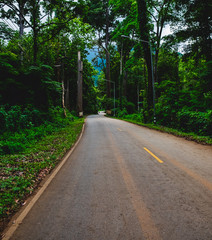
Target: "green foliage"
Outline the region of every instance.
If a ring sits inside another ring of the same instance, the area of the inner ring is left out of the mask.
[[[210,110],[206,112],[197,112],[185,110],[181,110],[181,111],[177,113],[178,123],[179,124],[178,127],[183,131],[189,132],[193,132],[198,134],[202,136],[203,135],[212,137],[212,110]]]
[[[126,115],[125,114],[124,119],[137,121],[138,122],[143,122],[144,120],[143,114],[141,113],[136,113],[132,114]]]
[[[20,206],[24,204],[26,197],[30,195],[40,182],[54,167],[57,163],[71,147],[75,142],[81,131],[84,119],[75,119],[74,121],[70,121],[64,126],[57,129],[52,125],[46,125],[35,130],[34,134],[39,131],[42,136],[36,143],[32,141],[30,147],[20,154],[12,155],[1,155],[0,168],[1,168],[0,189],[0,231],[2,226],[1,224],[4,219],[9,218]],[[16,134],[16,140],[20,142],[21,136],[19,140]],[[44,132],[47,127],[49,132]],[[21,137],[24,138],[24,132]],[[57,108],[57,113],[60,111]]]
[[[11,40],[16,35],[16,31],[15,31],[7,26],[8,25],[2,22],[0,22],[0,39],[9,40]]]
[[[16,132],[25,129],[35,126],[37,126],[43,122],[42,115],[40,111],[29,105],[28,107],[24,108],[20,106],[16,105],[17,106],[6,107],[8,106],[0,106],[1,126],[1,130],[0,128],[1,133],[5,132],[6,131]]]
[[[118,118],[122,118],[126,116],[127,114],[128,116],[128,113],[126,109],[127,108],[123,108],[121,111],[121,109],[117,109],[116,114],[116,115]]]
[[[134,120],[130,118],[132,118],[130,114],[127,118],[121,118],[124,120],[135,124],[159,131],[164,132],[175,135],[176,136],[180,137],[197,142],[199,143],[212,145],[212,138],[209,136],[198,136],[197,134],[193,133],[189,133],[183,132],[179,130],[158,125],[148,123],[144,123],[139,120]]]
[[[158,99],[158,101],[156,105],[156,111],[158,122],[163,125],[171,127],[175,127],[174,126],[176,122],[176,115],[179,108],[180,107],[179,102],[179,90],[175,82],[173,82],[166,80],[168,81],[163,81],[158,87],[161,91],[161,95]]]
[[[98,108],[97,97],[98,94],[94,85],[94,82],[93,75],[95,75],[96,71],[95,71],[93,66],[86,60],[84,60],[83,67],[84,65],[83,83],[83,111],[87,114],[95,114],[98,112]]]
[[[203,1],[195,0],[191,1],[179,0],[176,5],[176,10],[177,12],[174,23],[174,27],[176,35],[175,37],[179,42],[183,42],[187,41],[186,47],[183,48],[189,56],[194,56],[198,59],[202,58],[203,55],[207,62],[212,60],[211,45],[211,33],[212,29],[211,18],[211,14],[212,4],[208,1]]]
[[[0,108],[0,116],[2,116],[1,121],[3,128],[1,129],[2,133],[0,140],[0,154],[10,154],[24,151],[25,150],[40,139],[68,125],[77,118],[67,111],[67,116],[68,117],[64,118],[64,114],[62,109],[58,107],[50,109],[47,115],[35,109],[30,106],[27,108],[22,108],[19,106],[12,106],[8,111],[3,107]]]
[[[10,94],[8,95],[14,94],[14,90],[18,87],[17,79],[19,64],[18,60],[17,55],[11,52],[2,52],[4,53],[0,53],[0,70],[1,74],[0,83],[0,104],[2,100],[3,102],[5,97],[6,98],[8,93],[8,89],[10,89]]]
[[[117,26],[113,32],[113,38],[116,39],[121,39],[121,35],[126,35],[128,36],[136,31],[138,31],[137,10],[137,6],[136,1],[132,0],[123,1],[119,0],[110,0],[110,3],[113,7],[115,13],[123,19],[123,20],[119,22]],[[126,39],[122,39],[125,43],[129,43],[130,41]],[[123,47],[128,47],[126,46],[125,46]]]
[[[128,113],[131,114],[134,112],[135,112],[135,104],[131,102],[127,102],[126,105],[124,104],[126,107]]]

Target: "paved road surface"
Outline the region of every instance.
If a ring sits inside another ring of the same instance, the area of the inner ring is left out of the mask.
[[[87,120],[84,136],[72,155],[24,220],[11,239],[23,240],[135,240],[212,240],[212,149],[208,146],[204,146],[169,135],[121,121],[107,118],[103,116],[89,116]]]

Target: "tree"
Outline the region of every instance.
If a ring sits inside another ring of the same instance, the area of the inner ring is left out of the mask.
[[[26,19],[26,17],[28,14],[27,4],[27,0],[2,0],[0,1],[1,13],[1,18],[14,19],[15,23],[19,26],[19,33],[20,37],[23,36],[24,32],[25,24],[29,23],[28,22]],[[6,6],[8,8],[3,8]]]
[[[175,7],[178,14],[179,18],[175,19],[176,21],[173,22],[174,27],[176,36],[179,42],[185,41],[189,40],[186,45],[187,45],[186,52],[195,53],[197,58],[198,57],[204,56],[207,62],[212,60],[211,41],[212,23],[211,14],[212,8],[212,4],[208,1],[201,1],[195,0],[191,1],[179,0]]]
[[[205,65],[204,74],[198,74],[200,78],[198,79],[201,83],[201,89],[204,89],[203,94],[210,96],[212,91],[212,84],[211,79],[212,77],[211,72],[212,51],[211,46],[212,46],[211,42],[212,22],[211,16],[212,6],[209,1],[200,1],[196,0],[190,1],[180,0],[175,3],[175,10],[174,14],[175,18],[171,19],[172,27],[175,33],[170,36],[166,39],[173,45],[182,44],[184,53],[183,61],[190,61],[190,57],[194,63],[198,70],[200,64],[205,60]]]
[[[138,17],[140,32],[140,36],[142,41],[145,41],[145,44],[143,44],[144,57],[147,65],[148,77],[147,96],[148,117],[147,115],[148,120],[149,122],[152,118],[153,114],[152,115],[153,103],[153,88],[152,69],[152,61],[151,57],[150,44],[148,44],[150,41],[150,27],[149,22],[150,22],[147,9],[147,4],[145,0],[137,0],[138,13]]]
[[[34,65],[37,64],[39,48],[39,37],[42,31],[42,29],[47,28],[50,26],[54,26],[54,31],[51,32],[54,38],[68,23],[72,19],[79,13],[79,8],[83,9],[83,2],[74,2],[66,0],[56,0],[52,1],[36,0],[1,0],[0,2],[2,9],[1,13],[1,17],[5,17],[9,18],[15,22],[19,27],[20,36],[23,36],[24,32],[24,28],[32,28],[33,46],[33,61]],[[43,19],[49,15],[47,23]],[[8,7],[8,10],[3,9],[4,5]],[[40,7],[43,6],[43,8]]]
[[[14,30],[9,27],[8,26],[8,25],[2,22],[0,22],[0,39],[5,40],[11,40],[13,38],[17,35],[15,30]]]
[[[109,48],[111,37],[110,38],[110,33],[114,23],[115,15],[113,14],[113,10],[111,5],[109,4],[109,0],[103,1],[105,0],[90,0],[88,3],[89,14],[87,17],[86,21],[90,24],[95,27],[95,29],[98,33],[98,38],[97,43],[100,47],[104,49],[106,58],[106,67],[105,76],[108,81],[106,82],[107,86],[107,97],[110,98],[111,96],[111,86],[110,82],[109,82],[111,78],[110,73],[110,52]]]
[[[135,43],[130,40],[127,38],[123,38],[122,35],[131,36],[132,38],[136,35],[138,35],[137,7],[136,2],[136,1],[132,0],[122,1],[118,0],[120,1],[111,0],[110,3],[113,4],[114,12],[116,15],[120,17],[120,20],[116,22],[117,27],[114,30],[112,34],[112,39],[116,42],[118,50],[120,54],[120,70],[119,85],[119,89],[120,107],[122,110],[122,97],[126,97],[127,93],[128,70],[125,66],[126,66],[126,63],[129,58],[130,52]]]
[[[163,30],[167,23],[168,23],[173,19],[176,17],[173,14],[174,0],[156,0],[158,1],[153,0],[149,0],[148,2],[147,0],[148,8],[148,13],[149,13],[151,17],[151,21],[154,25],[155,27],[153,31],[152,37],[156,42],[157,43],[153,44],[155,52],[154,63],[154,79],[156,83],[158,79],[157,70],[158,58],[161,46],[161,43]]]

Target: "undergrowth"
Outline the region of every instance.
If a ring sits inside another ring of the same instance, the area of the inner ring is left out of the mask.
[[[12,154],[25,151],[28,148],[33,145],[38,141],[61,128],[66,126],[76,118],[69,112],[67,112],[67,118],[64,118],[62,109],[57,107],[50,109],[46,116],[47,119],[43,122],[39,117],[39,124],[35,124],[35,121],[29,121],[32,120],[28,115],[25,117],[26,121],[20,121],[25,115],[26,109],[22,109],[18,106],[13,106],[12,110],[9,110],[5,119],[6,124],[5,130],[0,136],[0,155],[7,154]],[[47,116],[50,116],[48,120]],[[35,116],[33,120],[37,118],[35,118]]]
[[[179,130],[163,126],[152,124],[151,123],[147,124],[144,123],[135,118],[133,115],[131,120],[130,115],[127,115],[127,119],[126,117],[118,118],[119,119],[126,121],[142,126],[157,130],[163,132],[169,133],[179,137],[182,137],[188,140],[191,140],[199,143],[204,144],[212,145],[212,138],[209,136],[200,136],[192,132],[189,133],[183,132]]]
[[[3,143],[3,135],[0,141],[1,147],[8,146],[9,152],[7,148],[7,154],[1,150],[0,161],[0,231],[2,231],[5,225],[13,214],[20,206],[25,204],[26,199],[38,185],[41,180],[53,169],[58,162],[76,141],[81,131],[83,125],[84,119],[79,119],[69,118],[65,119],[57,116],[55,114],[56,121],[48,124],[47,122],[40,126],[29,129],[9,135],[7,139]]]

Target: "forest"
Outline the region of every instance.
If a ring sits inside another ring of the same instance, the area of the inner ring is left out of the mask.
[[[36,189],[43,178],[52,170],[74,143],[80,134],[85,119],[78,114],[83,111],[84,116],[106,110],[111,116],[160,130],[162,129],[186,137],[190,136],[203,143],[212,143],[212,64],[211,37],[212,21],[211,17],[212,5],[209,1],[190,0],[72,0],[0,0],[0,188],[0,232],[4,229],[12,215],[21,206],[25,205],[27,197]],[[79,96],[79,75],[83,81]],[[81,55],[80,68],[79,67],[79,51]]]
[[[212,6],[209,1],[161,0],[105,0],[80,0],[76,1],[64,0],[1,0],[0,25],[0,131],[1,135],[0,144],[0,153],[4,154],[22,151],[21,141],[10,140],[11,135],[28,131],[37,127],[49,125],[56,127],[56,115],[62,119],[68,118],[73,119],[78,117],[77,96],[77,53],[81,52],[83,64],[83,110],[84,114],[96,113],[100,110],[109,110],[116,117],[135,120],[141,122],[164,126],[203,136],[212,136],[212,83],[211,32],[212,23],[211,14]],[[90,62],[87,56],[92,52],[95,57]],[[169,34],[163,35],[166,28],[170,29]],[[40,137],[33,133],[31,139]],[[30,137],[25,133],[25,138]]]

